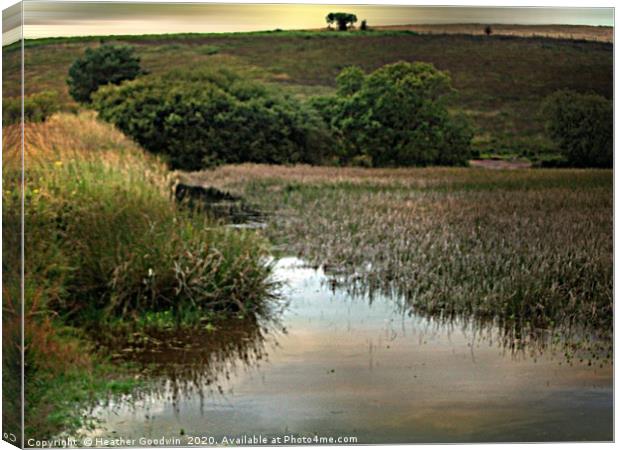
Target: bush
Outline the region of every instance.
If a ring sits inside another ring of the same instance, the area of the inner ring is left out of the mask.
[[[111,84],[117,85],[126,80],[132,80],[145,72],[140,67],[140,59],[134,55],[133,47],[121,45],[103,45],[95,49],[87,48],[83,57],[77,59],[69,69],[69,76],[67,80],[70,95],[79,103],[90,103],[92,94],[102,85]]]
[[[549,135],[554,141],[569,165],[579,167],[613,167],[613,106],[612,101],[596,94],[581,94],[571,91],[558,91],[545,99],[541,110],[546,121],[546,128]]]
[[[32,94],[24,98],[24,120],[27,122],[43,122],[54,113],[60,110],[60,106],[58,100],[58,94],[54,91],[43,91],[43,92]],[[3,125],[7,125],[21,122],[21,110],[22,106],[20,97],[3,99]]]
[[[371,160],[374,166],[406,166],[431,164],[454,165],[465,164],[470,157],[472,132],[470,127],[463,117],[450,115],[443,99],[452,92],[449,75],[437,70],[430,64],[400,62],[385,66],[366,76],[358,67],[345,68],[337,78],[338,91],[336,96],[312,99],[312,103],[332,129],[339,142],[339,155],[342,162],[347,164],[361,156]]]
[[[146,77],[114,87],[102,88],[94,97],[94,105],[102,118],[112,123],[152,153],[164,155],[174,169],[197,170],[217,164],[250,162],[279,164],[286,163],[320,163],[331,145],[329,131],[315,111],[289,96],[283,95],[258,83],[243,80],[233,72],[222,70],[216,71],[204,70],[192,72],[176,71],[162,77]]]

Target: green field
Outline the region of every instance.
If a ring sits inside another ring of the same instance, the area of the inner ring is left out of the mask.
[[[357,64],[367,71],[401,60],[429,62],[450,73],[457,91],[450,102],[452,109],[465,112],[477,126],[474,144],[481,156],[525,157],[535,161],[555,153],[552,143],[545,137],[542,122],[539,116],[540,103],[544,97],[560,89],[570,89],[580,92],[594,92],[611,99],[613,88],[613,44],[597,42],[508,36],[440,35],[418,34],[408,31],[381,31],[346,33],[318,32],[277,32],[143,36],[49,39],[26,41],[25,73],[27,94],[45,90],[58,90],[66,107],[77,107],[69,97],[65,80],[69,66],[89,46],[98,46],[102,42],[124,42],[134,46],[145,68],[154,73],[162,73],[172,69],[206,66],[234,68],[248,77],[272,83],[303,98],[334,91],[336,74],[345,67]],[[11,66],[19,63],[19,52],[10,48],[5,55],[4,84],[5,96],[19,96]]]

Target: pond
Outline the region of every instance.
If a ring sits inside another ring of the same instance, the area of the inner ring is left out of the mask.
[[[210,439],[202,443],[220,443],[223,436],[247,439],[254,437],[354,437],[358,443],[397,443],[507,441],[611,440],[613,423],[612,363],[591,365],[575,360],[568,362],[550,347],[519,351],[508,350],[491,328],[484,331],[457,321],[442,323],[404,310],[393,298],[353,296],[319,269],[309,268],[296,258],[281,258],[276,265],[276,276],[287,283],[282,291],[287,303],[276,321],[238,320],[228,326],[222,323],[215,331],[182,339],[166,348],[142,352],[135,359],[149,368],[151,387],[137,394],[98,405],[93,412],[102,422],[89,436],[130,439],[176,437],[183,446],[199,436]]]

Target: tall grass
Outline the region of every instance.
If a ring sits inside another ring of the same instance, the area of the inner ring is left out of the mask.
[[[26,221],[28,248],[26,267],[28,275],[39,281],[56,282],[47,291],[48,306],[66,315],[96,314],[98,320],[107,315],[125,317],[148,311],[193,309],[197,312],[215,309],[253,310],[259,308],[269,293],[269,268],[264,262],[266,247],[263,240],[253,232],[226,229],[215,226],[203,217],[179,211],[171,198],[172,179],[164,165],[146,154],[115,130],[89,116],[57,115],[44,124],[29,124],[26,133]]]
[[[206,217],[178,209],[171,195],[173,178],[162,163],[147,154],[109,125],[98,122],[93,114],[56,114],[43,123],[27,123],[25,130],[25,316],[26,430],[29,436],[45,438],[61,430],[74,430],[84,424],[79,405],[92,400],[103,391],[119,388],[117,377],[125,371],[107,366],[105,355],[97,354],[91,342],[97,333],[139,328],[148,314],[171,318],[164,326],[197,326],[216,315],[230,313],[258,313],[267,310],[274,286],[270,280],[271,267],[266,262],[267,247],[263,238],[253,231],[227,229],[208,221]],[[3,272],[7,281],[14,280],[4,294],[5,326],[3,336],[5,340],[5,368],[19,361],[21,321],[19,299],[19,229],[19,204],[21,200],[19,182],[5,182],[19,178],[18,152],[3,152],[3,222],[13,251],[5,253]],[[20,133],[17,125],[3,128],[8,143],[18,148]],[[10,384],[19,378],[7,376],[3,380],[5,387],[11,385],[17,398],[20,387]],[[120,384],[129,389],[131,382]]]
[[[600,170],[550,170],[492,171],[481,169],[375,169],[251,166],[226,166],[195,178],[238,192],[272,210],[274,219],[268,230],[274,241],[282,245],[286,252],[300,255],[316,265],[322,265],[353,290],[399,296],[415,311],[437,318],[470,318],[499,324],[507,333],[509,345],[520,347],[537,338],[543,331],[556,332],[572,346],[589,346],[598,358],[601,346],[605,357],[610,347],[613,319],[612,172]]]

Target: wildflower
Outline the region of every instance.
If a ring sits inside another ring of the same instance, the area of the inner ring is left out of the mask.
[[[61,167],[63,165],[62,161],[58,160],[59,161],[55,161],[54,164],[57,167]]]

